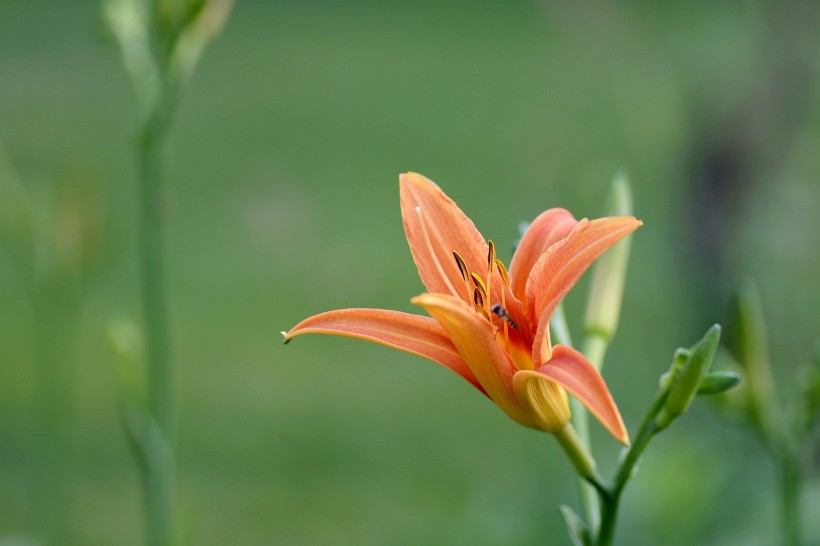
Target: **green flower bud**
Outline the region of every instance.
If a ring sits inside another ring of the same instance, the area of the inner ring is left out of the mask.
[[[587,334],[596,334],[608,340],[612,339],[617,329],[630,249],[631,237],[627,237],[598,259],[595,270],[587,302],[585,317],[585,330]],[[629,181],[625,173],[621,172],[613,180],[611,188],[607,216],[630,216],[632,212],[632,202]]]
[[[673,362],[669,370],[660,377],[659,384],[661,390],[668,390],[674,383],[680,372],[688,361],[690,356],[690,352],[688,349],[678,348],[675,353],[673,358]]]
[[[704,337],[687,351],[686,360],[675,377],[664,405],[656,419],[656,425],[660,428],[665,428],[678,416],[686,412],[692,401],[699,391],[712,363],[720,339],[721,327],[715,323],[707,332]],[[673,373],[685,352],[679,350],[676,354],[676,359],[672,367]]]
[[[109,344],[115,358],[120,400],[127,412],[146,406],[146,384],[145,371],[143,365],[144,343],[143,335],[138,327],[133,321],[126,319],[120,319],[111,322],[106,331]]]
[[[734,372],[722,371],[715,371],[707,374],[697,392],[697,395],[711,395],[725,392],[733,388],[739,384],[741,380],[740,375]]]

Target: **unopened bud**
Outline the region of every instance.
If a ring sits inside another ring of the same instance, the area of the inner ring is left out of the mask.
[[[631,243],[631,237],[627,236],[597,260],[587,303],[585,318],[585,330],[588,335],[599,335],[610,341],[615,334],[618,324]],[[626,173],[620,172],[612,182],[607,216],[630,216],[632,212],[632,203],[630,186]]]
[[[659,384],[661,390],[668,391],[674,383],[678,376],[690,357],[690,352],[688,349],[678,348],[673,357],[673,362],[669,370],[660,377]]]
[[[710,372],[705,376],[696,395],[711,395],[723,393],[733,388],[739,384],[741,380],[740,375],[734,372],[724,371]]]
[[[666,427],[676,417],[686,412],[692,401],[699,391],[712,363],[720,339],[721,329],[716,323],[707,332],[702,339],[690,348],[685,363],[675,378],[663,408],[657,418],[655,423],[661,428]],[[680,351],[676,355],[676,359],[680,353]]]
[[[114,355],[120,394],[120,400],[127,408],[142,407],[145,401],[145,371],[143,367],[144,339],[138,327],[133,321],[126,319],[120,319],[111,322],[108,327],[107,334],[109,345]]]
[[[177,77],[182,80],[187,80],[191,75],[205,49],[218,35],[225,25],[233,7],[233,0],[204,0],[199,10],[183,29],[172,54],[170,65],[177,73]]]

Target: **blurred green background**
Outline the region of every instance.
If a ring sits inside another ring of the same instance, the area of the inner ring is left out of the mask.
[[[207,52],[182,100],[173,131],[170,170],[174,201],[169,236],[178,403],[178,493],[181,536],[189,544],[568,544],[557,504],[577,505],[571,469],[551,437],[516,426],[462,380],[429,362],[362,342],[315,336],[283,346],[278,332],[323,309],[362,306],[414,311],[408,300],[422,290],[404,239],[398,208],[398,173],[413,169],[437,181],[500,249],[507,264],[519,223],[552,206],[566,206],[579,217],[601,215],[611,177],[623,166],[632,176],[636,214],[646,225],[635,234],[621,327],[603,372],[630,428],[635,429],[676,347],[693,343],[711,323],[726,321],[729,294],[747,276],[761,286],[778,377],[785,390],[818,341],[820,257],[820,16],[816,2],[470,2],[240,2],[222,35]],[[116,367],[104,333],[113,319],[140,319],[136,267],[135,106],[116,48],[104,31],[97,2],[5,2],[0,3],[0,177],[17,180],[46,218],[67,202],[78,218],[57,218],[40,239],[79,249],[85,274],[61,276],[39,249],[22,257],[11,220],[0,253],[0,544],[142,544],[140,480],[121,423]],[[775,471],[751,433],[718,417],[701,399],[692,411],[656,440],[624,498],[619,544],[776,544]],[[596,424],[593,441],[605,470],[612,467],[618,448]],[[579,329],[586,284],[583,280],[566,301],[571,325]],[[807,514],[820,509],[820,487],[815,477],[804,500]],[[48,271],[36,297],[25,279],[30,267]],[[91,226],[66,243],[59,234],[77,224]],[[0,209],[12,218],[17,208],[7,192]],[[820,537],[820,523],[811,520],[805,536]]]

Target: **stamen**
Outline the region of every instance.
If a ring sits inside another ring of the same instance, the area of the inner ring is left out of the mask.
[[[468,269],[466,264],[464,260],[461,256],[457,251],[453,250],[452,252],[457,265],[463,279],[467,280],[469,270]]]
[[[502,279],[506,286],[509,286],[509,277],[506,268],[500,259],[496,258],[494,262],[502,278]]]
[[[492,286],[493,268],[494,263],[496,259],[496,255],[495,246],[492,240],[488,240],[488,255],[487,259],[488,261],[487,280],[486,293],[491,297],[492,295],[491,290]]]
[[[491,271],[494,263],[496,259],[496,255],[495,246],[492,240],[488,240],[488,270]]]
[[[442,279],[452,295],[457,297],[457,293],[449,279],[434,249],[429,235],[421,206],[415,206],[415,212],[417,213],[422,231],[428,251]]]
[[[476,289],[481,291],[485,299],[488,294],[487,289],[483,281],[480,276],[475,273],[471,273],[471,277],[476,287]]]
[[[501,319],[507,324],[514,329],[519,328],[515,321],[511,318],[505,309],[501,304],[497,303],[491,306],[491,311]]]
[[[508,351],[510,350],[509,327],[517,330],[517,324],[511,318],[506,311],[506,298],[505,296],[506,290],[509,286],[509,278],[505,267],[501,261],[497,257],[494,262],[505,286],[500,289],[501,299],[500,311],[503,311],[503,316],[499,314],[495,308],[492,310],[503,320],[503,329],[505,345]]]
[[[475,288],[473,296],[475,305],[478,307],[483,308],[484,306],[484,298],[479,288],[477,288],[479,287]]]

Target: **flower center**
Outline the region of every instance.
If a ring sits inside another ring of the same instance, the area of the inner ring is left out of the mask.
[[[527,342],[527,334],[521,330],[520,326],[507,310],[506,296],[510,283],[508,272],[502,261],[497,257],[495,245],[490,239],[487,243],[488,247],[485,270],[482,275],[471,270],[460,253],[454,249],[450,249],[463,285],[458,288],[458,277],[453,275],[451,270],[447,271],[442,263],[443,256],[446,252],[443,239],[434,227],[427,224],[422,206],[416,206],[415,211],[418,217],[423,239],[429,256],[447,292],[454,296],[472,304],[476,311],[481,314],[501,337],[500,341],[511,356],[515,353],[528,354],[531,344]],[[502,285],[494,289],[493,282],[495,275]],[[521,370],[520,359],[514,359]],[[522,367],[532,368],[531,364]]]
[[[518,330],[519,326],[506,310],[506,291],[509,286],[509,278],[506,268],[501,260],[497,258],[494,243],[490,240],[488,244],[487,266],[485,278],[474,272],[470,272],[463,257],[455,250],[451,251],[464,284],[463,292],[468,302],[472,300],[474,306],[490,323],[499,328],[503,333],[503,344],[509,354],[511,347],[510,338],[511,330]],[[492,302],[492,282],[495,271],[504,285],[495,290],[501,301]]]

